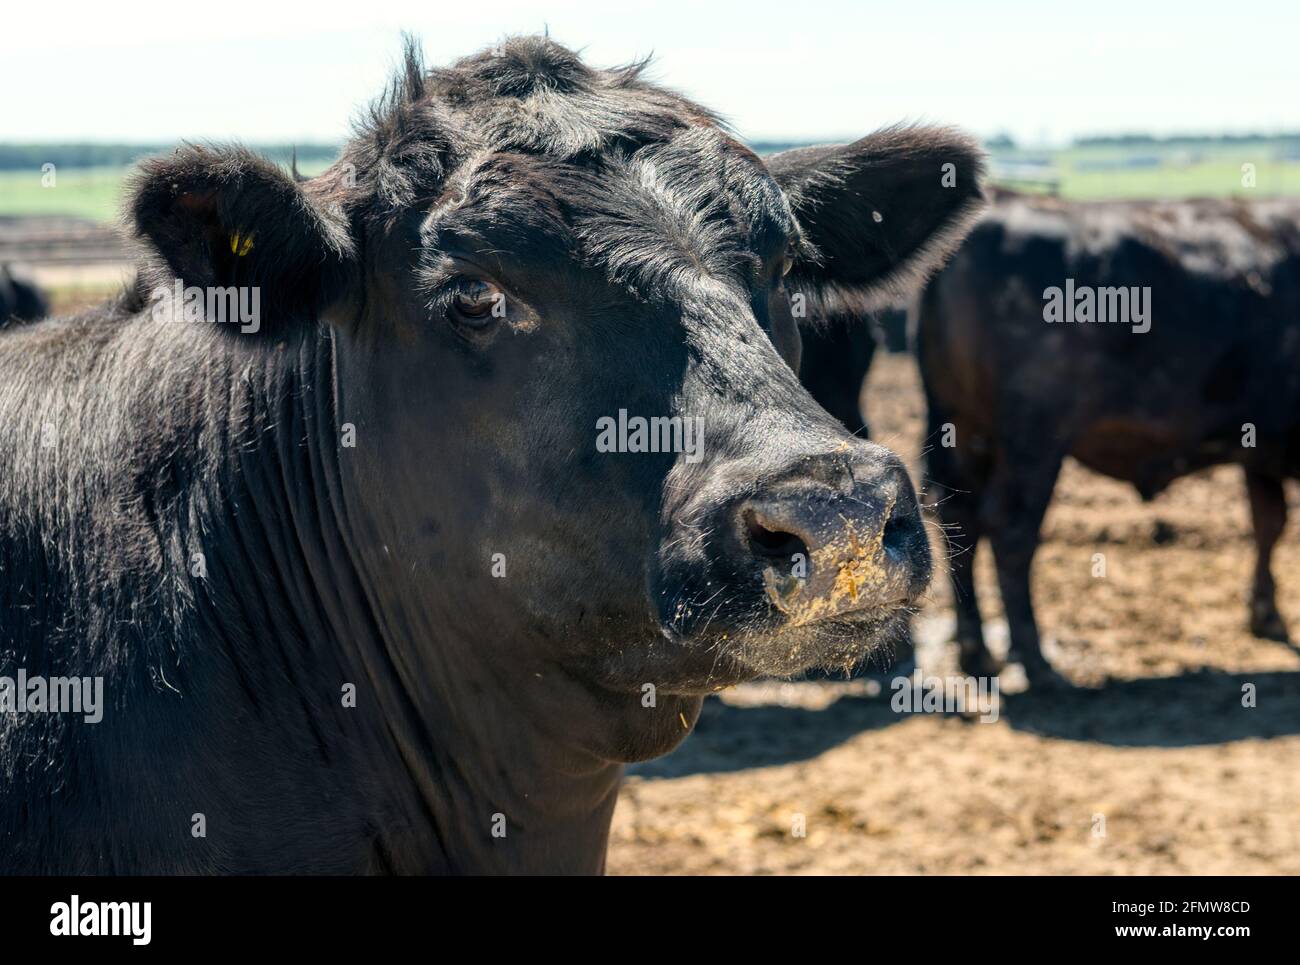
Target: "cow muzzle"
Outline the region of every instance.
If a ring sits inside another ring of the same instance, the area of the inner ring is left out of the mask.
[[[851,440],[833,452],[801,457],[777,471],[751,475],[748,485],[737,479],[743,467],[723,468],[730,496],[714,499],[710,508],[687,517],[692,525],[670,537],[668,544],[678,556],[667,560],[666,574],[675,577],[660,602],[675,602],[663,621],[672,638],[700,643],[706,651],[731,653],[738,665],[763,673],[790,674],[816,665],[845,666],[863,658],[902,623],[928,585],[931,572],[929,545],[911,482],[898,458],[878,446]]]
[[[703,692],[760,675],[789,676],[815,667],[850,668],[897,640],[911,612],[930,583],[931,550],[911,481],[897,456],[871,443],[848,439],[825,451],[758,467],[741,460],[714,465],[688,501],[672,513],[673,525],[660,545],[656,583],[651,586],[664,636],[684,648],[670,650],[686,662],[693,653],[701,664],[690,682]]]
[[[770,483],[728,508],[729,550],[736,554],[735,569],[760,581],[764,597],[791,628],[830,619],[876,616],[910,606],[929,581],[930,552],[912,488],[903,468],[891,459],[882,467],[831,455],[816,466],[802,465],[798,473]]]

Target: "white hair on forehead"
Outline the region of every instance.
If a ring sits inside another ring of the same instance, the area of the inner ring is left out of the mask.
[[[746,151],[715,128],[692,128],[666,142],[645,147],[629,155],[616,155],[606,158],[603,200],[578,218],[578,232],[586,251],[606,268],[616,282],[631,285],[648,296],[671,294],[684,284],[695,285],[704,277],[739,282],[747,269],[757,270],[764,249],[782,246],[797,230],[785,197],[761,165],[737,152]]]

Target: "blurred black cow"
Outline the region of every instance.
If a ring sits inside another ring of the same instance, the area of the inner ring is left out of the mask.
[[[800,371],[801,380],[815,400],[844,424],[849,431],[862,438],[869,438],[869,428],[860,404],[861,391],[877,347],[900,353],[909,350],[907,330],[908,308],[899,303],[865,315],[852,309],[832,309],[803,327],[803,350]]]
[[[24,321],[34,321],[45,317],[49,311],[48,301],[40,290],[34,283],[13,275],[8,266],[0,264],[0,326],[11,320]]]
[[[985,647],[972,574],[974,548],[982,534],[990,538],[1010,629],[1012,655],[1036,682],[1058,680],[1041,655],[1028,578],[1040,525],[1065,455],[1107,475],[1132,482],[1147,501],[1181,475],[1218,463],[1237,462],[1245,469],[1258,553],[1249,624],[1258,636],[1285,638],[1286,630],[1275,603],[1269,557],[1286,521],[1283,480],[1300,472],[1300,201],[1075,202],[1002,195],[946,270],[929,285],[921,299],[916,335],[929,412],[928,467],[933,497],[955,547],[952,566],[963,669],[986,674],[998,669]]]

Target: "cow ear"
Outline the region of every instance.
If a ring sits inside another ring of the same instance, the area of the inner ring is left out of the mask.
[[[343,295],[355,264],[355,249],[343,210],[321,203],[303,189],[310,187],[266,160],[242,148],[216,149],[189,145],[166,157],[146,160],[133,180],[128,215],[136,235],[147,243],[175,277],[189,287],[258,287],[262,309],[273,319],[282,315],[310,318]]]
[[[901,127],[882,130],[850,144],[793,149],[767,158],[768,168],[786,193],[807,244],[797,255],[788,287],[792,292],[804,291],[837,308],[871,311],[911,293],[939,268],[964,237],[983,206],[984,154],[975,142],[962,133],[946,128]]]

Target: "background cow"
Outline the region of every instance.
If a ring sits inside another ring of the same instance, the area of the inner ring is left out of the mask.
[[[0,326],[9,321],[34,321],[45,317],[49,311],[49,305],[43,293],[35,283],[24,278],[15,276],[7,265],[0,265]]]
[[[330,171],[303,183],[242,150],[189,147],[142,165],[129,205],[130,221],[151,262],[149,281],[98,312],[11,329],[0,340],[0,652],[29,675],[100,676],[108,704],[98,725],[65,714],[0,717],[0,865],[6,871],[600,871],[622,763],[664,753],[685,737],[707,693],[758,675],[853,663],[895,633],[929,580],[929,551],[908,477],[892,453],[849,436],[800,386],[791,292],[818,304],[829,290],[861,293],[924,276],[955,243],[980,205],[980,154],[965,137],[940,129],[891,129],[847,145],[757,159],[700,107],[644,80],[638,68],[600,72],[546,38],[522,38],[432,72],[414,54]],[[699,420],[704,444],[696,453],[597,450],[599,423],[622,414]],[[190,320],[178,290],[260,292],[260,318]],[[959,171],[957,186],[939,184],[943,165]]]
[[[857,436],[868,439],[870,431],[861,403],[863,385],[878,347],[898,354],[910,349],[907,331],[908,307],[904,304],[894,304],[866,314],[832,305],[819,317],[809,319],[801,325],[803,344],[800,372],[801,381],[815,400]]]
[[[1132,483],[1149,500],[1179,476],[1216,463],[1239,462],[1245,471],[1258,551],[1249,622],[1257,635],[1285,637],[1268,563],[1287,516],[1282,481],[1300,471],[1300,205],[1293,201],[1224,201],[1075,203],[1005,195],[983,219],[953,261],[924,291],[919,316],[918,351],[928,404],[928,475],[954,550],[950,563],[963,668],[972,674],[997,672],[985,645],[971,568],[980,536],[990,539],[1011,634],[1011,659],[1023,661],[1031,679],[1044,683],[1054,676],[1041,655],[1030,593],[1030,568],[1042,522],[1063,457],[1071,455],[1094,470]],[[1150,318],[1101,322],[1046,321],[1064,290],[1102,289],[1096,303],[1121,291],[1148,289]]]

